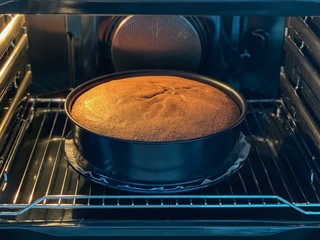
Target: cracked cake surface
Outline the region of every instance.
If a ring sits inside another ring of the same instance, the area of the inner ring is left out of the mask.
[[[237,121],[240,115],[240,110],[236,103],[223,92],[209,85],[185,78],[172,76],[140,76],[120,79],[102,83],[88,90],[80,95],[74,102],[71,110],[71,114],[75,121],[83,127],[91,131],[107,136],[122,139],[142,141],[174,141],[187,140],[207,136],[229,127]]]

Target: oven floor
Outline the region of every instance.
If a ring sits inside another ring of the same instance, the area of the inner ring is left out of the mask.
[[[49,99],[31,99],[27,105],[32,114],[28,114],[14,124],[20,127],[31,119],[30,126],[26,127],[26,131],[21,130],[17,132],[13,126],[11,137],[15,139],[21,139],[21,143],[15,147],[14,141],[7,140],[7,145],[2,148],[1,153],[4,160],[10,161],[10,167],[2,180],[0,196],[0,218],[23,222],[37,221],[49,223],[73,222],[85,219],[109,221],[110,220],[177,220],[185,221],[204,220],[210,221],[215,220],[227,221],[231,219],[246,222],[261,220],[265,221],[272,220],[283,221],[320,219],[320,174],[319,157],[303,138],[288,114],[281,100],[254,100],[248,101],[249,112],[243,125],[243,131],[251,145],[250,153],[243,167],[225,181],[213,186],[194,191],[171,195],[150,195],[136,194],[105,187],[91,182],[78,175],[68,164],[64,156],[64,140],[70,131],[70,124],[63,109],[64,100],[59,98]]]

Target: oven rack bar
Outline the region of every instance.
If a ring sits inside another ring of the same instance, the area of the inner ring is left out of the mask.
[[[0,217],[15,216],[21,216],[29,212],[44,209],[48,210],[67,209],[181,209],[189,208],[197,209],[217,209],[221,208],[231,210],[257,208],[264,209],[275,208],[292,209],[304,215],[320,215],[320,173],[319,156],[304,142],[303,137],[296,128],[295,119],[288,114],[288,110],[281,99],[248,100],[248,107],[249,111],[242,130],[251,144],[250,154],[244,166],[227,180],[216,185],[194,191],[171,195],[144,195],[124,192],[87,181],[79,175],[68,165],[63,152],[65,138],[70,131],[70,123],[63,110],[64,98],[31,98],[25,103],[31,105],[30,126],[19,146],[11,167],[8,171],[5,187],[0,192]],[[24,122],[29,120],[21,118]]]
[[[0,205],[0,209],[6,209],[0,212],[0,216],[18,216],[32,209],[107,209],[122,209],[147,208],[149,209],[154,208],[158,209],[159,208],[207,208],[279,208],[290,207],[299,212],[306,215],[320,215],[320,211],[307,211],[302,208],[311,208],[313,207],[320,208],[320,203],[316,204],[308,203],[291,203],[284,199],[278,196],[266,195],[260,196],[254,195],[250,196],[234,195],[226,195],[214,196],[210,195],[206,196],[178,196],[172,195],[168,196],[148,195],[141,195],[133,197],[131,196],[93,196],[61,195],[49,195],[41,198],[28,205],[20,204],[13,205],[5,204]],[[91,199],[106,200],[127,200],[131,201],[131,204],[109,204],[97,205],[75,204],[63,204],[59,203],[55,204],[43,204],[45,200],[74,200],[87,200]],[[231,199],[235,200],[240,199],[244,199],[249,201],[254,199],[277,200],[278,202],[273,204],[269,203],[259,204],[207,204],[207,199],[214,199],[218,200],[227,199]],[[183,199],[200,199],[205,202],[202,204],[179,204],[179,200]],[[156,199],[161,201],[161,204],[149,204],[147,200]],[[136,199],[141,199],[146,200],[146,204],[133,204]],[[176,200],[176,204],[167,204],[162,202],[167,199]]]

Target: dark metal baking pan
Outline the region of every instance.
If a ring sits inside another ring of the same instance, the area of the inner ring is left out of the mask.
[[[148,189],[152,187],[178,186],[181,184],[189,183],[219,176],[234,164],[238,157],[240,150],[240,124],[244,120],[247,110],[246,104],[244,98],[236,91],[230,87],[222,83],[201,75],[179,71],[155,70],[141,70],[137,71],[122,72],[99,77],[83,84],[74,89],[68,96],[65,103],[65,109],[68,116],[72,123],[72,139],[77,150],[80,154],[90,165],[93,170],[103,175],[122,183],[137,186]],[[241,114],[236,122],[228,128],[213,134],[203,137],[189,140],[164,142],[147,142],[119,139],[95,133],[77,123],[70,114],[73,103],[81,94],[95,86],[108,81],[143,75],[161,75],[178,76],[194,80],[216,87],[228,95],[239,107]]]

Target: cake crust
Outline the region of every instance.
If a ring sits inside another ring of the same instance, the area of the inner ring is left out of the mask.
[[[140,76],[120,79],[102,83],[88,90],[80,95],[73,104],[71,111],[71,115],[76,122],[88,130],[107,136],[121,139],[152,142],[177,141],[193,139],[207,136],[232,126],[240,118],[240,110],[236,103],[223,92],[209,85],[185,78],[172,76]]]

